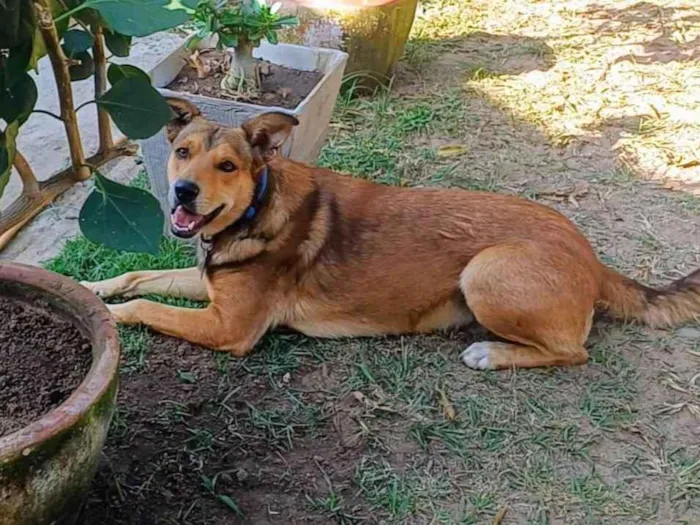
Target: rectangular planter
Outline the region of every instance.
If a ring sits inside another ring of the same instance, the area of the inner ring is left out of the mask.
[[[348,55],[342,51],[285,44],[272,45],[263,41],[261,46],[254,51],[254,56],[276,64],[301,70],[317,70],[323,73],[323,77],[308,96],[294,109],[257,105],[173,91],[164,88],[176,78],[185,64],[185,59],[189,52],[184,45],[167,56],[149,72],[154,86],[165,96],[187,99],[198,107],[205,118],[235,128],[255,115],[272,111],[279,111],[295,115],[299,121],[281,153],[291,159],[306,163],[315,163],[326,138],[331,117],[339,91]],[[161,204],[166,217],[171,213],[167,201],[168,184],[166,169],[171,147],[163,131],[154,136],[142,141],[144,159],[153,192]]]

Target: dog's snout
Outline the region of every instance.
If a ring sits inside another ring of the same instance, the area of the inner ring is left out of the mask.
[[[200,191],[198,186],[190,181],[185,181],[181,180],[174,183],[174,192],[176,197],[180,204],[191,204],[195,200],[198,195]]]

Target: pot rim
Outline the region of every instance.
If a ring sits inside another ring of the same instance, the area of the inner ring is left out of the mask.
[[[88,411],[107,391],[117,376],[119,363],[119,347],[116,323],[101,300],[86,288],[69,278],[34,266],[0,261],[0,281],[15,282],[26,285],[44,294],[56,297],[72,305],[80,312],[84,323],[83,327],[90,341],[92,352],[92,362],[89,370],[81,383],[65,401],[28,425],[0,438],[0,466],[20,455],[29,455],[33,449],[48,439],[69,429],[78,422]]]

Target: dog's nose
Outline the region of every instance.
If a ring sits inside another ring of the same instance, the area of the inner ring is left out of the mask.
[[[197,185],[189,181],[180,180],[175,183],[174,188],[174,192],[176,197],[180,204],[191,204],[195,200],[198,195],[200,190]]]

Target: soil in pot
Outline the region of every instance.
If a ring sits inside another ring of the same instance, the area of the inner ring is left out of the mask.
[[[260,72],[261,88],[259,93],[243,92],[234,100],[265,106],[275,106],[287,109],[293,109],[308,96],[324,75],[318,71],[306,71],[289,68],[261,60]],[[193,57],[171,84],[166,87],[170,90],[221,99],[232,99],[228,96],[222,96],[220,85],[225,73],[226,57],[224,51],[212,50],[203,50]]]
[[[31,305],[13,298],[0,297],[0,436],[16,431],[39,418],[66,400],[82,381],[90,368],[92,358],[90,342],[71,323],[52,314],[49,305],[37,299]]]

